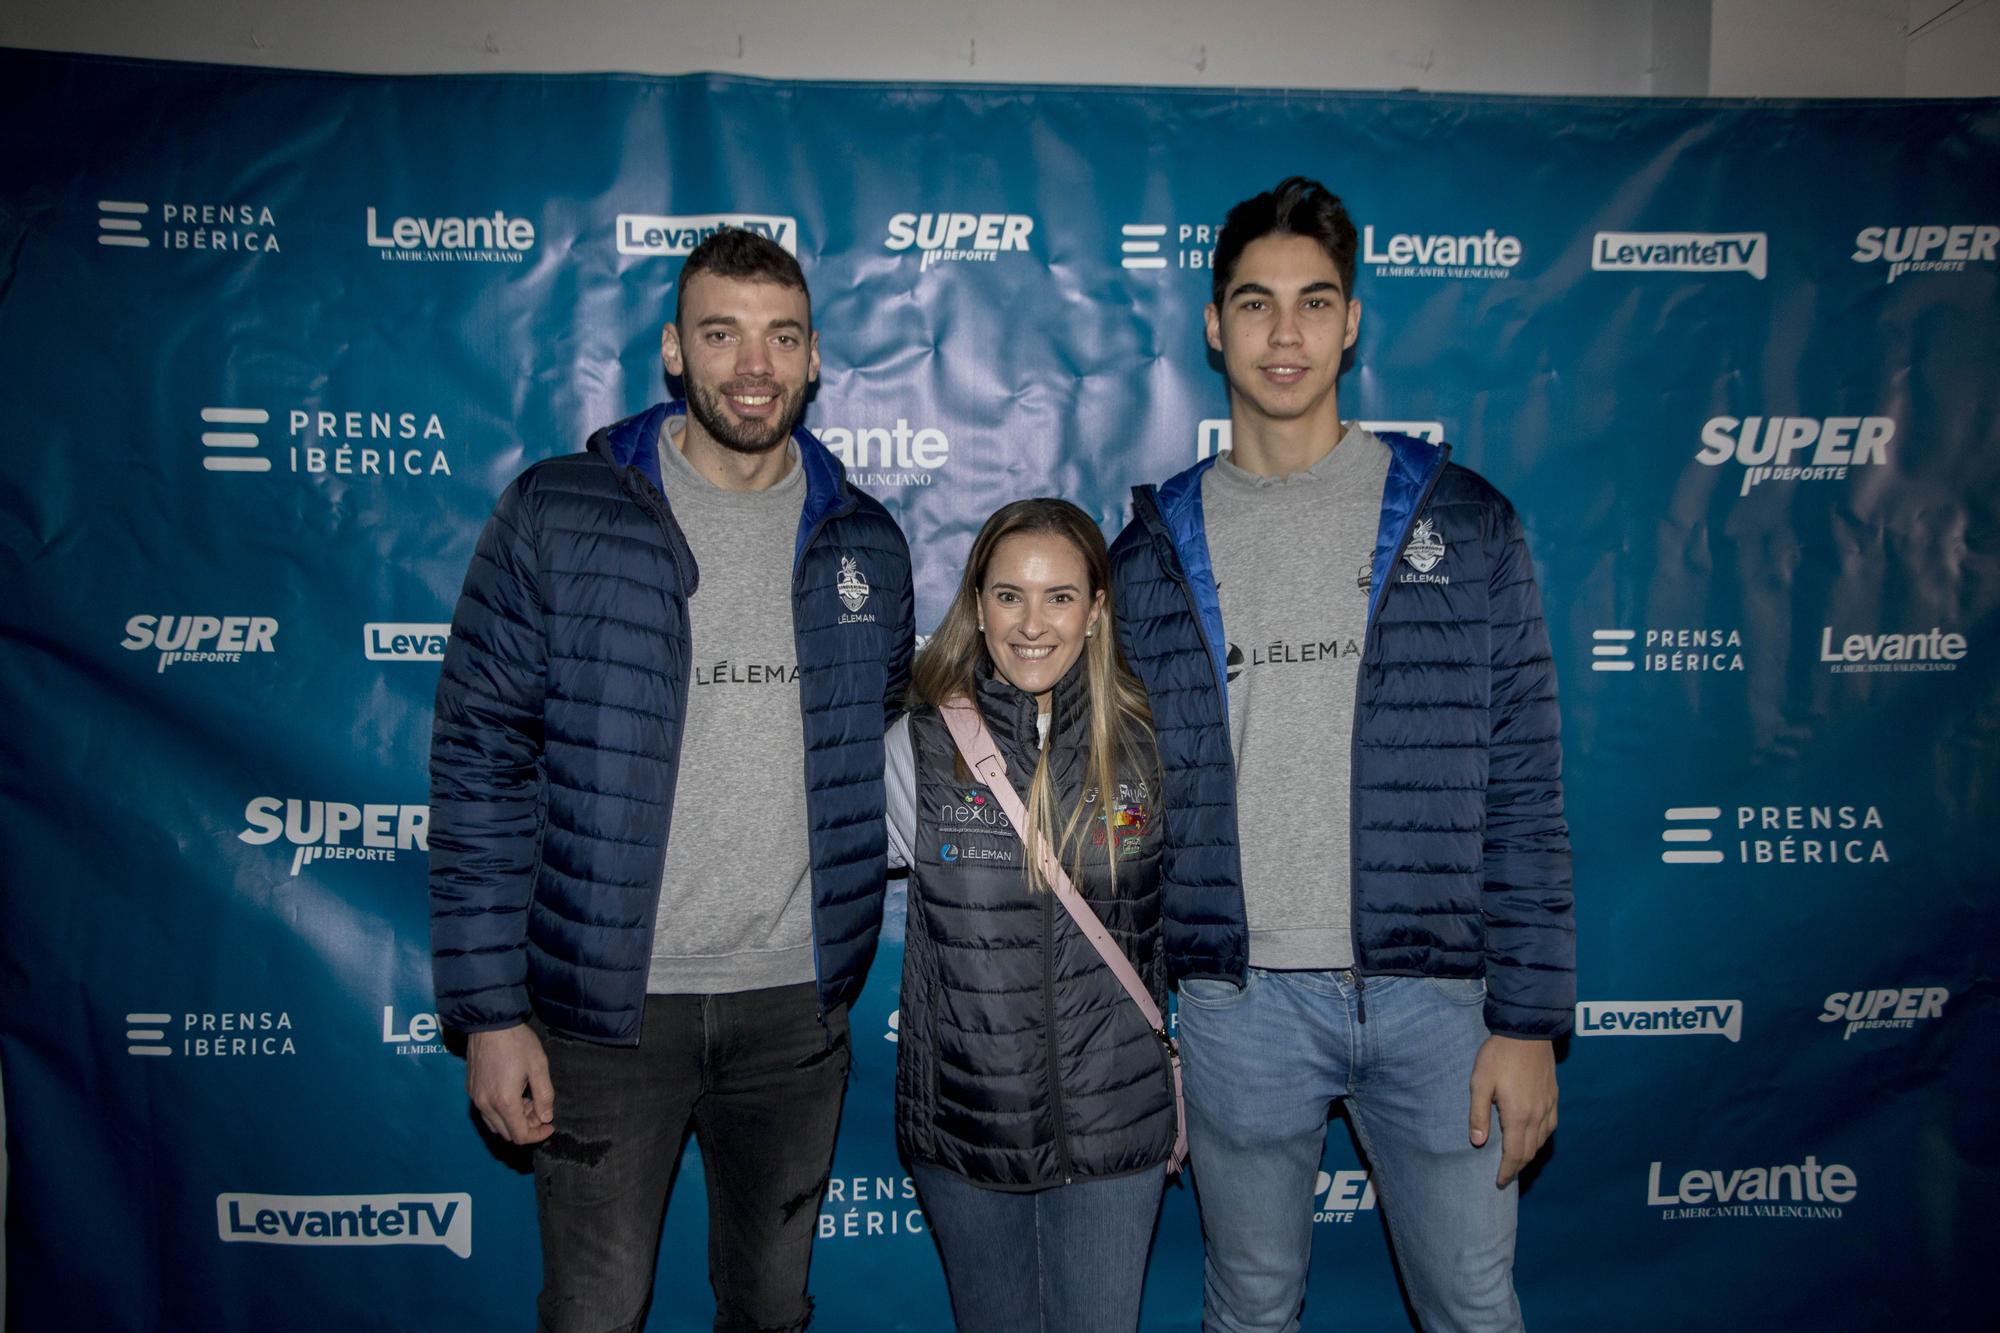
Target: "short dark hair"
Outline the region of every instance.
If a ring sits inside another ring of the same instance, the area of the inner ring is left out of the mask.
[[[1342,200],[1317,181],[1294,175],[1267,191],[1239,203],[1229,211],[1215,248],[1212,263],[1212,301],[1220,308],[1241,255],[1250,243],[1269,235],[1302,236],[1318,242],[1335,265],[1346,297],[1352,300],[1358,239],[1356,229]]]
[[[695,276],[705,273],[729,279],[772,282],[806,294],[810,324],[810,294],[803,272],[794,256],[768,237],[738,227],[723,227],[702,240],[688,256],[681,271],[676,298],[675,322],[680,324],[686,288]]]

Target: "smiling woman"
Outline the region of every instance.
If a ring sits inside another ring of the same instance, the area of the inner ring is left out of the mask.
[[[898,1053],[897,1132],[942,1256],[959,1328],[983,1332],[1050,1327],[1116,1330],[1136,1327],[1147,1254],[1177,1128],[1167,1048],[1107,964],[1121,953],[1156,1004],[1164,999],[1156,761],[1147,703],[1115,643],[1104,538],[1086,513],[1063,500],[1037,499],[1006,505],[979,532],[947,614],[913,668],[912,711],[887,738],[887,804],[891,858],[911,868]],[[970,701],[1009,774],[990,787],[966,768],[941,708]],[[1028,848],[1051,846],[1082,901],[1060,903]],[[1030,793],[1018,822],[1002,813],[1007,782]],[[1084,933],[1091,916],[1109,932],[1103,958]]]

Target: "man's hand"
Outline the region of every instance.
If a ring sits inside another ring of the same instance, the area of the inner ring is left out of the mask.
[[[475,1033],[468,1038],[467,1085],[469,1097],[486,1127],[496,1136],[518,1145],[537,1143],[553,1134],[554,1096],[547,1059],[538,1037],[524,1024],[505,1029]]]
[[[1552,1042],[1521,1039],[1490,1034],[1477,1054],[1471,1080],[1470,1141],[1477,1148],[1487,1142],[1492,1107],[1498,1106],[1502,1139],[1501,1161],[1495,1185],[1504,1188],[1539,1151],[1556,1127],[1558,1093]]]

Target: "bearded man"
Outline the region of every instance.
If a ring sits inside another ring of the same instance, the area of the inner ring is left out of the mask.
[[[726,228],[689,255],[661,353],[686,396],[595,432],[584,452],[530,466],[501,496],[466,576],[440,678],[432,746],[430,894],[438,1013],[467,1039],[468,1091],[480,1119],[497,1138],[533,1147],[544,1264],[539,1327],[559,1333],[640,1328],[646,1313],[665,1208],[689,1128],[700,1146],[709,1194],[709,1263],[718,1330],[803,1328],[812,1314],[806,1274],[849,1066],[847,1012],[876,949],[885,873],[882,735],[904,691],[912,645],[912,593],[906,541],[880,504],[849,486],[839,461],[799,423],[820,362],[805,279],[793,256],[766,238]]]

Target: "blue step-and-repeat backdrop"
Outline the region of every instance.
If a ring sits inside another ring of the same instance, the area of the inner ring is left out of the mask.
[[[9,1165],[7,1301],[15,1329],[525,1328],[540,1274],[530,1177],[474,1128],[459,1058],[431,1014],[426,914],[426,757],[437,660],[477,530],[511,476],[664,395],[657,348],[683,255],[713,226],[758,228],[797,252],[812,282],[825,371],[807,421],[903,523],[919,565],[919,630],[932,626],[979,520],[1006,499],[1072,496],[1115,532],[1130,492],[1228,444],[1225,386],[1200,334],[1213,238],[1229,204],[1298,171],[1327,180],[1362,222],[1362,338],[1343,390],[1350,414],[1448,442],[1518,503],[1540,568],[1562,680],[1583,998],[1563,1060],[1563,1126],[1524,1195],[1518,1280],[1531,1324],[1565,1330],[1982,1326],[2000,1168],[1995,987],[2000,481],[2000,102],[1710,102],[783,82],[716,77],[356,77],[0,52],[0,509],[5,883],[0,992]],[[890,1134],[900,932],[895,917],[854,1021],[854,1075],[813,1271],[822,1328],[938,1330],[950,1322],[937,1260]],[[1309,1328],[1395,1329],[1405,1320],[1367,1170],[1337,1121],[1319,1182]],[[701,1174],[684,1171],[665,1226],[652,1330],[708,1327]],[[1146,1328],[1198,1327],[1201,1246],[1190,1190],[1171,1190],[1151,1266]]]

